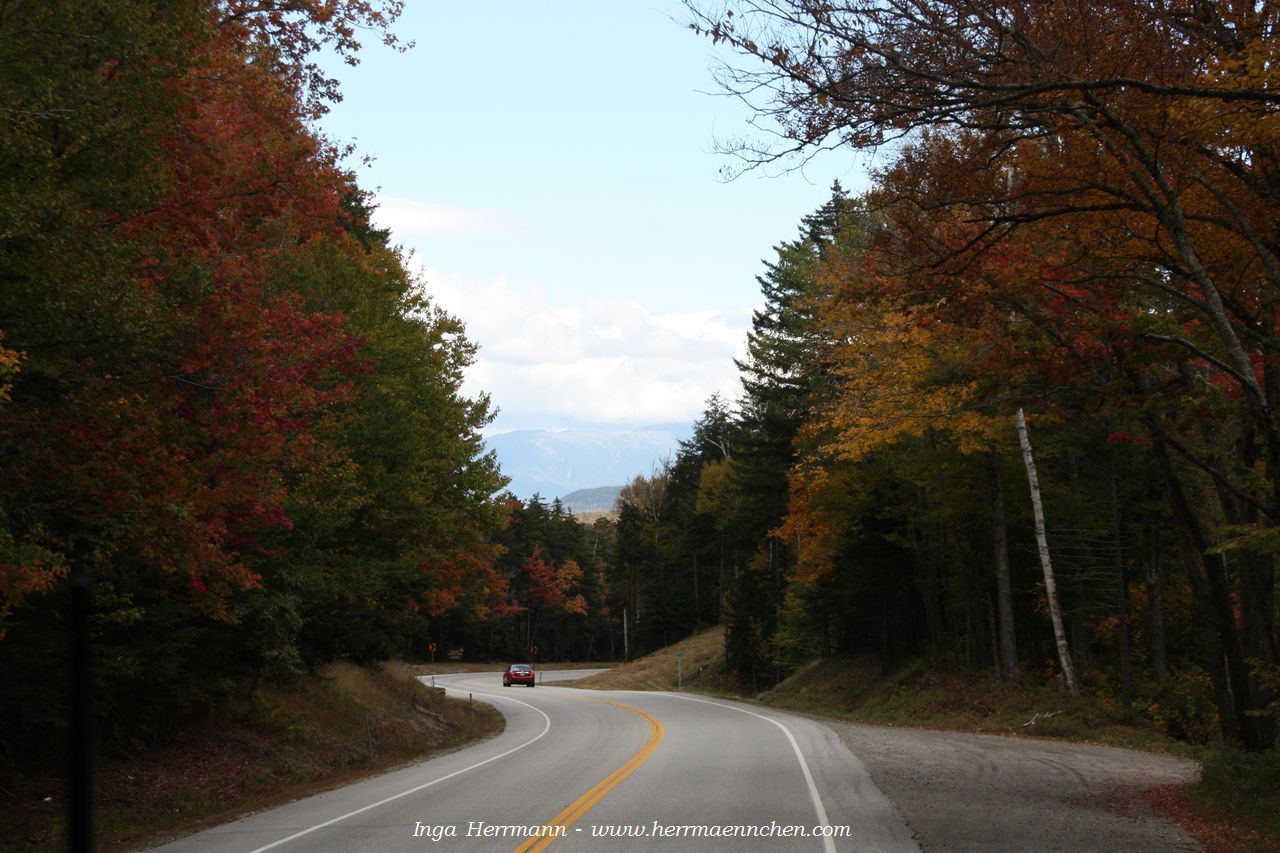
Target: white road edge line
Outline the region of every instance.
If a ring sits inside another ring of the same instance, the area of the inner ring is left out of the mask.
[[[544,728],[540,733],[528,741],[504,752],[431,781],[313,826],[256,849],[250,853],[260,853],[274,848],[393,801],[415,793],[492,762],[496,761],[530,745],[545,736],[551,727],[550,718],[545,712],[523,701],[499,694],[482,693],[478,695],[510,701],[524,706],[540,714],[544,719]]]
[[[813,776],[794,736],[784,724],[774,719],[740,707],[677,693],[664,693],[664,695],[738,711],[771,723],[783,731],[795,754],[806,782],[813,806],[820,824],[825,829],[830,830],[830,824]],[[825,853],[837,853],[834,841],[830,835],[825,835],[822,840]]]

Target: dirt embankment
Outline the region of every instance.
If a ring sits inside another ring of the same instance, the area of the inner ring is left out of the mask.
[[[99,760],[94,830],[99,850],[133,848],[343,784],[501,731],[501,716],[486,705],[453,702],[417,681],[414,669],[400,663],[364,668],[341,662],[289,685],[265,687],[199,725],[189,726],[164,746],[135,749],[131,757]],[[0,775],[0,850],[65,850],[66,783],[62,773],[31,774],[12,771]]]

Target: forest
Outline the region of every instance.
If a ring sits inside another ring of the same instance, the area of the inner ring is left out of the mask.
[[[316,133],[314,123],[338,92],[316,61],[321,47],[354,61],[358,34],[375,33],[393,46],[398,3],[117,2],[75,1],[0,6],[0,484],[0,755],[15,762],[55,748],[66,728],[71,588],[88,584],[93,708],[105,749],[156,740],[262,679],[286,679],[335,657],[366,661],[392,656],[441,613],[482,621],[505,596],[493,559],[505,511],[492,497],[504,482],[478,431],[492,419],[490,401],[462,396],[463,371],[475,354],[460,321],[437,308],[386,233],[370,226],[370,199],[344,164],[351,152]]]
[[[763,140],[729,146],[744,170],[802,168],[817,152],[838,147],[876,152],[871,188],[853,198],[838,187],[766,264],[736,406],[712,399],[690,442],[668,468],[633,486],[618,524],[618,559],[639,573],[641,636],[652,639],[714,617],[725,622],[727,661],[751,689],[765,688],[814,655],[875,654],[887,670],[911,657],[1106,693],[1126,712],[1146,715],[1177,737],[1265,749],[1275,743],[1278,677],[1275,554],[1280,547],[1280,340],[1276,314],[1280,283],[1277,9],[1269,4],[866,2],[760,2],[712,11],[690,2],[696,32],[734,51],[719,83],[755,109]]]
[[[164,5],[91,1],[0,6],[0,454],[0,767],[60,767],[69,731],[77,595],[85,589],[93,728],[105,754],[120,757],[167,741],[265,684],[289,684],[330,662],[461,657],[467,661],[617,659],[628,654],[622,585],[609,592],[616,534],[608,521],[584,527],[555,502],[515,499],[480,433],[495,415],[489,398],[463,395],[464,372],[477,353],[461,321],[439,308],[388,233],[371,225],[372,200],[347,164],[357,152],[320,135],[315,122],[341,94],[317,62],[322,50],[354,63],[362,35],[402,49],[392,29],[402,4],[357,0],[328,4],[188,0]]]
[[[839,185],[765,260],[738,401],[712,397],[678,454],[625,487],[615,518],[581,524],[557,502],[513,497],[481,436],[493,406],[460,390],[475,349],[461,321],[438,308],[387,232],[370,225],[371,199],[345,164],[352,152],[314,129],[338,88],[315,61],[322,48],[354,61],[361,32],[394,47],[399,3],[352,0],[327,4],[181,0],[165,4],[59,0],[0,5],[0,690],[0,761],[41,761],[65,733],[72,589],[89,585],[94,709],[108,750],[165,738],[230,695],[340,659],[620,660],[658,649],[700,628],[724,624],[726,665],[747,692],[766,689],[814,657],[873,655],[887,671],[910,659],[1102,693],[1181,739],[1273,747],[1280,692],[1274,558],[1280,547],[1280,180],[1276,8],[1266,4],[855,2],[744,2],[715,13],[690,7],[698,33],[734,51],[720,79],[777,132],[732,148],[744,169],[795,168],[823,148],[875,150],[871,187],[852,195]]]

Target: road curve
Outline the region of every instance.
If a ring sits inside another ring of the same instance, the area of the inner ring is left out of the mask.
[[[678,693],[580,690],[554,686],[554,681],[582,677],[583,671],[541,673],[539,688],[502,687],[498,672],[435,676],[435,684],[454,696],[492,703],[507,719],[503,734],[465,749],[202,832],[159,848],[166,851],[369,851],[423,849],[470,851],[562,851],[707,850],[813,851],[818,852],[919,850],[901,816],[831,729],[812,720],[723,700]],[[551,827],[531,836],[517,827]]]

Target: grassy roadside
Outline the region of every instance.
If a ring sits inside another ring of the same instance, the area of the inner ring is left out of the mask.
[[[1210,823],[1202,840],[1212,837],[1217,844],[1206,843],[1206,849],[1213,853],[1240,850],[1261,850],[1280,851],[1280,751],[1274,749],[1268,753],[1254,754],[1216,749],[1208,752],[1202,760],[1202,776],[1199,784],[1182,793],[1191,804],[1187,812],[1195,819],[1205,819]],[[1222,835],[1223,826],[1230,831]]]
[[[721,628],[715,628],[692,636],[669,647],[572,684],[599,689],[675,689],[679,677],[685,689],[751,699],[773,707],[850,721],[1006,735],[1052,737],[1114,746],[1175,752],[1197,758],[1204,750],[1179,744],[1161,733],[1151,722],[1118,713],[1104,697],[1067,697],[1056,688],[1028,681],[1005,685],[983,674],[933,668],[918,660],[886,676],[873,658],[829,659],[810,663],[771,689],[750,697],[735,679],[725,675]],[[683,677],[677,674],[682,651]]]
[[[623,664],[616,664],[606,672],[572,682],[572,686],[597,689],[638,690],[675,690],[678,682],[682,688],[702,692],[739,695],[737,681],[724,675],[723,634],[719,627],[692,635],[670,646],[646,656]]]
[[[343,784],[501,731],[502,717],[487,705],[455,702],[416,681],[417,668],[392,662],[372,669],[338,662],[289,686],[267,686],[217,718],[189,728],[165,747],[138,750],[131,759],[99,760],[95,823],[98,850],[115,850],[142,846]],[[0,849],[37,851],[65,849],[66,783],[60,772],[34,776],[0,771]]]
[[[818,661],[799,671],[773,689],[757,697],[762,703],[782,708],[861,722],[1017,736],[1047,737],[1122,747],[1174,752],[1198,758],[1199,751],[1169,739],[1148,720],[1120,712],[1107,699],[1094,696],[1067,696],[1055,686],[1023,681],[1003,684],[988,676],[956,669],[942,670],[917,660],[888,675],[883,673],[877,661],[867,658]]]
[[[500,673],[506,669],[507,663],[445,662],[409,665],[414,674],[421,676],[479,672]],[[609,663],[573,662],[544,663],[535,661],[521,660],[512,663],[529,663],[538,671],[557,671],[579,669],[594,669],[611,666]]]
[[[1124,714],[1105,696],[1068,697],[1054,686],[1025,681],[1006,685],[985,674],[930,666],[919,660],[886,675],[873,658],[833,659],[810,663],[772,689],[752,697],[745,695],[734,680],[724,675],[723,634],[717,627],[573,685],[598,689],[669,690],[676,688],[678,659],[684,662],[683,689],[753,700],[768,706],[853,722],[1028,737],[1045,737],[1128,748],[1175,753],[1202,761],[1203,773],[1198,785],[1153,790],[1144,797],[1200,840],[1207,851],[1280,850],[1280,750],[1258,756],[1184,744],[1168,737],[1154,723],[1135,714]]]

